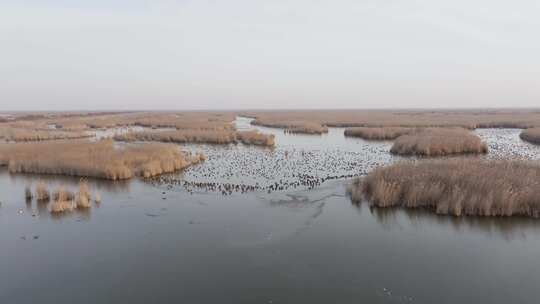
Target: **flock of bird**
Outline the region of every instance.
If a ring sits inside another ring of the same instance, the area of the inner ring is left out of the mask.
[[[515,159],[538,160],[540,159],[540,146],[529,143],[524,141],[519,138],[519,133],[521,133],[522,129],[478,129],[475,131],[487,144],[490,152],[484,156],[487,158],[492,159]]]
[[[317,137],[313,137],[313,146],[296,147],[291,144],[279,145],[274,149],[236,145],[225,146],[205,145],[187,145],[182,148],[192,151],[201,151],[208,157],[205,162],[189,168],[182,173],[165,175],[152,179],[151,183],[171,190],[176,187],[181,187],[190,193],[211,192],[227,195],[257,191],[271,192],[293,190],[310,190],[330,180],[351,178],[364,175],[376,167],[392,163],[403,158],[389,154],[391,142],[371,142],[367,144],[355,144],[353,149],[327,145]],[[512,129],[501,134],[501,130],[482,129],[477,131],[479,136],[489,144],[490,152],[484,157],[493,158],[515,158],[540,159],[539,147],[522,142]]]
[[[280,147],[273,149],[263,149],[255,147],[237,146],[222,147],[216,146],[198,146],[190,147],[195,151],[202,149],[207,158],[204,163],[189,168],[181,174],[162,175],[151,180],[153,184],[167,187],[169,189],[180,186],[190,193],[199,192],[214,192],[226,195],[259,191],[271,192],[301,189],[310,190],[330,180],[351,178],[363,175],[376,166],[386,163],[393,157],[387,153],[383,153],[366,144],[362,151],[346,151],[334,148],[309,150],[290,147]]]

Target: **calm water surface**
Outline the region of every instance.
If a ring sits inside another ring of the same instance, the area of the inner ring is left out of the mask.
[[[46,205],[24,202],[24,187],[39,177],[28,175],[9,175],[3,168],[0,176],[0,303],[538,303],[540,299],[540,224],[536,220],[517,218],[509,219],[454,218],[417,211],[371,209],[366,205],[353,205],[344,193],[347,180],[330,180],[311,190],[299,189],[271,192],[261,191],[223,196],[214,192],[188,192],[182,187],[154,184],[139,180],[120,183],[90,181],[91,188],[102,195],[102,203],[83,213],[77,212],[61,217],[51,217]],[[308,167],[322,175],[342,161],[336,149],[351,154],[344,159],[363,164],[368,171],[372,163],[396,161],[383,152],[391,143],[371,143],[343,138],[337,129],[322,138],[317,136],[286,136],[276,129],[278,145],[273,152],[240,146],[224,148],[197,146],[203,149],[216,151],[215,156],[237,157],[235,150],[249,149],[257,162],[283,158],[284,152],[294,161],[292,150],[313,153],[311,160],[336,155],[336,160],[327,160],[328,164]],[[485,136],[502,151],[515,151],[520,157],[537,155],[534,148],[516,148],[513,130],[491,130]],[[178,179],[199,177],[210,168],[224,164],[211,159],[205,166],[177,175]],[[261,182],[284,178],[286,171],[309,168],[298,159],[298,164],[264,177],[252,175]],[[45,177],[51,183],[75,188],[77,179]],[[247,170],[231,164],[228,170]],[[377,155],[377,161],[368,158],[370,151]],[[256,153],[268,154],[267,158],[257,158]],[[220,175],[205,178],[228,179]],[[498,136],[509,139],[493,140]]]

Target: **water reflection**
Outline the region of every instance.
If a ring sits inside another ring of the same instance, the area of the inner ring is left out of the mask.
[[[411,209],[395,207],[385,208],[371,206],[367,203],[355,203],[351,203],[361,212],[362,209],[368,209],[370,213],[383,228],[390,230],[398,229],[400,230],[405,226],[412,226],[420,229],[434,225],[450,227],[456,232],[464,235],[470,231],[479,231],[490,237],[501,237],[508,241],[515,239],[526,239],[528,233],[540,233],[540,222],[536,219],[524,217],[496,217],[464,216],[438,215],[429,210],[421,209]]]
[[[37,201],[35,202],[37,210],[37,214],[41,217],[45,218],[49,216],[49,212],[48,207],[49,203],[47,202],[41,201]]]
[[[57,175],[16,174],[11,174],[5,169],[0,170],[0,175],[10,176],[8,177],[12,185],[18,185],[31,186],[35,184],[39,181],[44,181],[49,186],[49,190],[54,190],[55,187],[64,186],[68,188],[76,188],[81,180],[81,177]],[[93,178],[84,178],[92,189],[101,190],[114,193],[117,192],[129,192],[132,181],[130,180],[123,180],[115,181]],[[21,192],[21,196],[25,195]]]

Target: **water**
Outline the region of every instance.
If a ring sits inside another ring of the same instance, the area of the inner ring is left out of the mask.
[[[426,212],[391,209],[371,209],[366,205],[353,205],[345,194],[346,179],[328,180],[310,191],[302,187],[280,191],[254,191],[224,195],[210,191],[188,191],[182,186],[151,183],[139,180],[117,183],[89,180],[90,187],[102,195],[102,203],[94,206],[87,212],[52,218],[45,205],[25,203],[23,193],[25,186],[39,177],[29,175],[10,175],[3,169],[0,175],[0,303],[419,303],[538,303],[540,296],[540,265],[537,261],[540,250],[540,225],[537,220],[521,218],[504,219],[466,218],[436,216]],[[351,158],[359,163],[369,161],[371,150],[384,163],[397,160],[383,153],[391,144],[344,139],[336,129],[326,136],[285,135],[276,129],[266,129],[276,133],[278,145],[274,150],[233,146],[225,148],[202,147],[209,150],[229,149],[257,153],[270,153],[266,161],[283,158],[285,150],[303,149],[317,159],[338,154],[337,150],[354,153]],[[485,136],[502,147],[496,155],[516,150],[515,135],[512,130],[491,130]],[[222,163],[210,159],[207,164],[174,178],[194,178]],[[305,168],[300,163],[266,177],[257,177],[261,182],[285,178],[287,170]],[[51,183],[75,187],[77,180],[71,178],[45,177]],[[534,146],[530,150],[517,149],[519,155],[538,156]],[[235,177],[216,177],[231,182]],[[324,170],[324,166],[316,165],[313,170]],[[244,171],[232,165],[227,169]]]

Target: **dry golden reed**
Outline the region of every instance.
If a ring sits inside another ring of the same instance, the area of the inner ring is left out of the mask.
[[[200,130],[195,130],[160,131],[129,132],[124,134],[116,135],[113,139],[120,141],[132,142],[133,141],[152,141],[178,143],[198,143],[221,144],[228,144],[235,141],[235,135],[234,131],[224,130],[217,131],[215,130]]]
[[[175,131],[153,131],[131,132],[123,134],[117,135],[113,138],[118,141],[134,142],[135,141],[153,141],[179,143],[197,143],[220,144],[227,144],[239,142],[246,144],[268,146],[274,146],[274,136],[260,133],[256,131],[241,131],[219,130],[177,130]]]
[[[47,142],[0,145],[0,159],[7,163],[10,173],[17,173],[53,174],[74,176],[104,178],[113,180],[128,179],[136,176],[149,177],[182,169],[202,160],[202,155],[192,155],[182,152],[176,145],[156,143],[126,145],[120,148],[116,148],[111,140],[103,140],[97,142],[79,141],[57,142]]]
[[[50,113],[27,113],[14,116],[15,121],[5,120],[0,123],[0,137],[2,137],[1,129],[6,129],[13,128],[17,129],[40,130],[56,134],[68,131],[74,131],[79,132],[97,129],[132,126],[141,126],[155,128],[165,127],[169,128],[186,129],[219,130],[234,130],[232,122],[236,115],[232,112],[198,111],[186,111],[184,112],[102,112],[90,113],[84,112],[58,113],[54,112]],[[54,130],[48,129],[50,125],[54,125],[58,129]],[[29,138],[36,140],[34,134],[28,134]],[[28,137],[22,136],[21,139]]]
[[[274,136],[275,135],[264,134],[259,132],[255,130],[252,131],[238,131],[234,134],[236,135],[236,140],[248,145],[273,146],[275,145]]]
[[[513,160],[489,161],[474,159],[456,159],[452,160],[428,160],[413,162],[404,162],[376,169],[363,178],[356,179],[350,188],[351,199],[355,202],[366,200],[372,205],[380,207],[392,207],[425,208],[433,210],[439,214],[493,216],[526,216],[538,218],[540,213],[540,165],[537,163]]]
[[[73,201],[74,197],[74,193],[67,190],[62,186],[61,186],[55,190],[53,196],[53,201],[50,206],[50,211],[53,213],[60,213],[70,211],[74,208]]]
[[[475,134],[467,130],[460,128],[430,128],[400,136],[395,141],[390,151],[392,154],[407,155],[432,156],[441,156],[455,154],[474,154],[487,153],[488,149],[486,144]]]
[[[53,201],[64,200],[72,200],[75,198],[75,194],[72,192],[67,190],[62,186],[58,187],[53,193]]]
[[[295,134],[295,133],[312,134],[322,134],[328,132],[328,127],[324,126],[319,123],[310,121],[299,121],[277,120],[268,119],[260,118],[252,120],[251,124],[256,125],[274,128],[278,128],[285,129],[285,132]]]
[[[94,201],[96,204],[100,204],[102,200],[101,201],[101,196],[99,192],[96,192],[94,196]]]
[[[65,212],[72,211],[74,207],[73,205],[73,201],[69,200],[57,200],[59,201],[54,201],[50,206],[50,212],[53,213],[61,213]]]
[[[531,129],[526,129],[521,132],[520,134],[520,138],[525,141],[535,144],[539,144],[540,146],[540,128],[529,128]]]
[[[35,190],[35,196],[37,201],[40,202],[48,202],[50,199],[50,195],[49,190],[48,190],[46,185],[43,181],[39,181],[36,185]]]
[[[7,127],[16,128],[25,128],[34,130],[47,129],[52,123],[63,131],[79,131],[97,128],[106,128],[136,125],[155,128],[162,127],[171,127],[179,129],[224,130],[234,130],[232,122],[237,114],[256,118],[255,124],[288,129],[292,132],[301,132],[318,134],[326,132],[326,126],[334,127],[461,127],[470,129],[479,128],[525,128],[540,127],[540,111],[532,109],[459,110],[360,110],[347,109],[343,110],[289,110],[232,112],[228,111],[142,112],[119,112],[115,113],[107,112],[85,113],[22,113],[15,116],[15,121],[6,121],[0,122],[0,129]]]
[[[368,140],[391,140],[395,139],[400,136],[408,134],[415,131],[415,128],[395,127],[354,127],[345,129],[344,135],[350,137],[357,137]]]
[[[77,194],[68,190],[63,186],[58,187],[53,193],[53,201],[50,206],[50,213],[62,213],[71,211],[76,208],[81,209],[87,209],[91,207],[91,195],[89,187],[86,181],[83,179],[79,182]],[[98,198],[96,198],[97,203]]]
[[[91,206],[91,196],[89,188],[87,183],[84,179],[79,182],[79,189],[76,195],[75,203],[76,203],[77,208],[90,208]]]
[[[31,129],[29,128],[7,128],[3,127],[5,128],[0,128],[0,137],[1,137],[8,141],[23,142],[42,141],[49,140],[72,139],[78,139],[91,137],[94,135],[81,132],[52,131]]]
[[[256,120],[265,124],[273,124],[277,127],[286,128],[287,122],[302,121],[307,121],[330,127],[449,127],[461,127],[469,129],[482,128],[526,128],[540,126],[540,111],[533,109],[504,109],[482,110],[365,110],[344,109],[346,110],[286,110],[264,111],[243,111],[242,115],[255,118]]]

